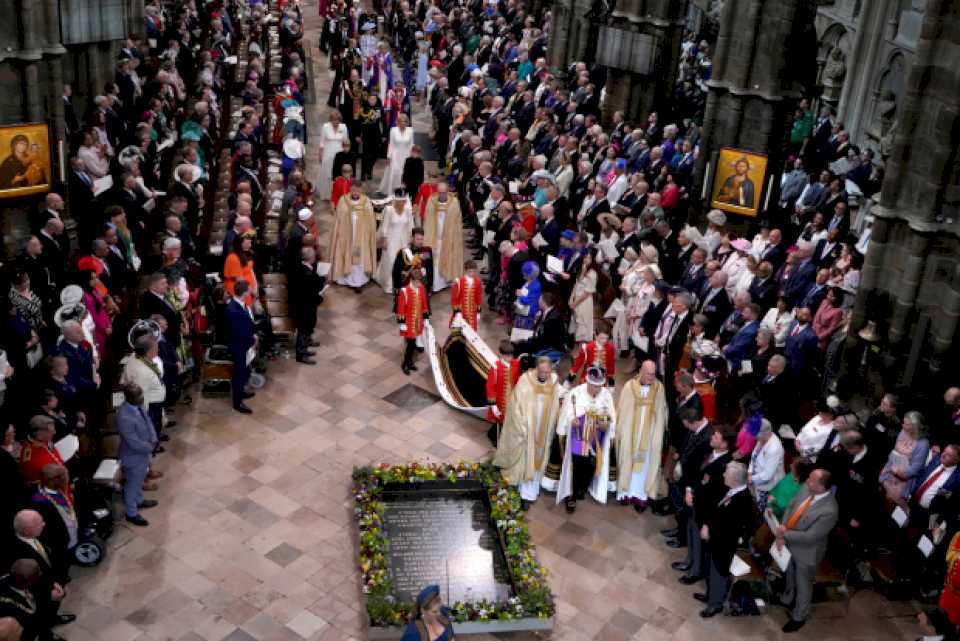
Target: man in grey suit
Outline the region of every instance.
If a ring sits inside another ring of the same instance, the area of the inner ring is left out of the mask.
[[[829,535],[838,521],[839,509],[835,497],[830,491],[830,473],[823,469],[815,469],[785,511],[783,522],[776,533],[775,547],[787,546],[791,554],[786,574],[786,588],[780,600],[785,604],[793,603],[788,622],[782,628],[784,633],[794,632],[803,627],[810,612],[813,586],[817,569],[825,554]]]
[[[117,410],[116,425],[121,438],[118,455],[124,475],[123,497],[127,521],[138,526],[147,526],[149,522],[139,514],[140,509],[157,506],[157,501],[143,499],[143,483],[149,471],[152,454],[157,445],[157,434],[149,415],[145,407],[142,389],[134,383],[129,383],[123,389],[125,401]]]

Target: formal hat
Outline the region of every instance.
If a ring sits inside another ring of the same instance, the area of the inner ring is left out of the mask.
[[[624,250],[624,256],[625,258],[632,255],[632,257],[634,260],[638,257],[638,253],[636,248],[632,245],[628,245]]]
[[[657,280],[654,284],[655,289],[660,293],[664,295],[668,294],[672,287],[670,284],[665,281],[661,280]]]
[[[685,288],[678,286],[675,286],[671,287],[668,293],[672,295],[676,295],[688,292]]]
[[[429,585],[422,589],[422,590],[417,597],[416,604],[418,610],[417,615],[419,615],[419,609],[431,599],[440,595],[440,589],[438,585]]]
[[[689,225],[683,228],[682,233],[689,239],[691,243],[700,248],[706,249],[706,244],[700,231],[695,227]]]
[[[313,216],[313,212],[308,208],[303,208],[298,211],[298,219],[304,222],[308,220]]]
[[[772,425],[769,420],[765,418],[761,418],[759,427],[758,434],[765,434],[773,432]]]
[[[877,332],[876,321],[868,321],[865,327],[858,332],[858,336],[863,340],[869,343],[879,342],[880,338]]]
[[[182,163],[176,168],[175,175],[176,180],[183,182],[181,179],[181,171],[185,168],[189,168],[189,173],[186,180],[187,184],[193,184],[200,178],[201,172],[200,168],[190,163]]]
[[[662,278],[662,272],[658,265],[654,263],[650,263],[643,266],[639,271],[651,271],[654,275],[655,281],[660,281]]]
[[[598,222],[606,221],[609,226],[615,229],[621,229],[622,224],[619,218],[615,215],[607,212],[608,213],[603,213],[598,216]]]
[[[732,247],[736,250],[743,252],[749,252],[752,247],[751,243],[747,240],[742,238],[738,238],[731,242]]]
[[[361,31],[368,32],[375,30],[377,26],[375,22],[367,22],[362,25],[361,30]]]
[[[539,268],[536,262],[532,261],[526,261],[522,266],[522,274],[524,278],[531,278],[536,277],[539,273]]]
[[[562,238],[569,240],[574,240],[576,237],[576,231],[568,229],[561,233]]]
[[[56,312],[54,317],[54,321],[57,326],[62,328],[65,322],[72,320],[81,322],[87,312],[84,304],[80,301],[79,303],[67,304],[61,306]]]
[[[593,385],[604,385],[606,382],[606,371],[603,367],[597,366],[592,366],[587,369],[586,378],[586,383]]]
[[[297,160],[302,158],[304,154],[304,146],[302,142],[295,138],[287,138],[283,143],[283,152],[285,156],[294,160]]]
[[[718,226],[722,226],[726,224],[726,218],[725,214],[721,211],[717,209],[712,209],[707,215],[707,220],[711,223]]]
[[[78,285],[69,285],[64,287],[60,294],[60,300],[62,305],[73,305],[82,302],[83,298],[83,289]]]
[[[657,262],[659,255],[657,249],[652,245],[647,243],[641,244],[641,254],[648,262],[653,263]]]

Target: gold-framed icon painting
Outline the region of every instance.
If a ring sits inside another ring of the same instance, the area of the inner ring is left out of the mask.
[[[710,207],[751,217],[757,216],[761,205],[761,198],[765,180],[768,161],[767,155],[753,153],[731,148],[721,148],[719,152],[717,166],[714,176],[710,202]]]
[[[0,199],[18,197],[47,192],[51,187],[52,174],[51,153],[48,124],[43,123],[29,123],[17,125],[0,126]]]

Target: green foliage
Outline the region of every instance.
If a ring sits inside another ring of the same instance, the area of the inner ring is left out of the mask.
[[[450,481],[473,480],[482,482],[489,493],[492,518],[505,542],[505,553],[517,595],[505,601],[457,602],[449,605],[454,622],[508,620],[527,617],[548,618],[555,613],[554,599],[547,583],[547,572],[537,561],[524,518],[518,492],[504,482],[497,468],[490,463],[474,463],[442,464],[413,462],[409,464],[354,467],[352,478],[354,483],[355,513],[359,530],[359,557],[363,590],[367,598],[367,612],[372,624],[382,626],[401,625],[408,620],[413,604],[396,602],[388,576],[389,541],[383,531],[382,518],[385,508],[378,496],[387,483],[410,483],[438,480]]]

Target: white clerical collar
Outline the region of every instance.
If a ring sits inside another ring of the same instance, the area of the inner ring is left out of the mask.
[[[243,307],[246,307],[246,303],[244,299],[233,296],[232,299]]]
[[[863,459],[867,452],[867,448],[865,445],[862,450],[854,456],[853,461],[853,463],[857,463],[861,460]]]
[[[715,450],[711,452],[710,459],[711,462],[728,453],[728,450],[724,449],[725,450],[717,451]]]

